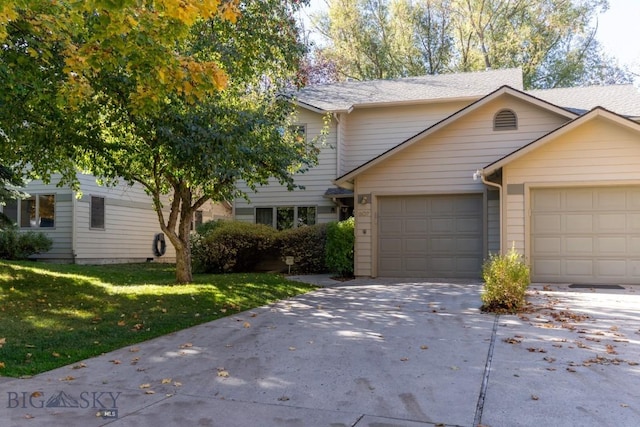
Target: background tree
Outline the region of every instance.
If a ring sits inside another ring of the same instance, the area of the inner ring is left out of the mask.
[[[337,64],[340,75],[361,80],[376,78],[393,78],[413,75],[519,67],[523,70],[525,88],[545,88],[586,84],[627,83],[631,81],[630,73],[611,63],[611,59],[604,55],[594,36],[595,31],[592,25],[598,12],[608,6],[607,0],[582,0],[578,1],[556,0],[360,0],[349,2],[342,0],[328,0],[328,11],[319,14],[315,19],[316,26],[327,42],[323,53]]]
[[[20,164],[33,163],[32,174],[46,179],[53,172],[63,173],[62,183],[77,184],[75,170],[87,170],[109,183],[120,179],[141,184],[152,197],[162,229],[177,250],[176,281],[192,281],[189,230],[193,213],[207,201],[229,199],[240,195],[237,183],[242,180],[254,189],[273,176],[289,188],[296,187],[291,174],[303,170],[316,159],[312,141],[296,138],[287,129],[293,106],[277,96],[281,89],[292,82],[305,47],[299,42],[293,11],[305,2],[275,0],[241,3],[234,1],[164,1],[155,2],[123,1],[125,11],[108,1],[96,1],[59,6],[52,1],[42,5],[17,7],[4,13],[5,49],[0,52],[0,75],[8,78],[0,83],[0,127],[7,136],[1,152],[14,151],[9,159]],[[166,218],[162,210],[165,195],[169,195],[169,214]],[[52,18],[58,14],[64,14],[60,23]]]

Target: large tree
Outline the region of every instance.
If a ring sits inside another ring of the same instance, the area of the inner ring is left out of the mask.
[[[316,26],[328,43],[323,48],[323,55],[334,60],[342,76],[356,79],[391,78],[413,75],[517,67],[523,68],[525,88],[543,88],[591,83],[629,82],[629,73],[611,63],[611,59],[604,54],[595,38],[593,23],[598,12],[608,7],[607,0],[377,0],[328,0],[328,10],[315,16]]]
[[[0,59],[0,93],[0,127],[6,135],[1,148],[6,160],[32,165],[31,173],[46,178],[53,172],[63,173],[63,183],[74,184],[77,169],[89,171],[108,182],[119,180],[142,184],[152,197],[162,229],[177,250],[176,278],[179,283],[192,281],[189,236],[189,226],[194,212],[209,200],[219,201],[241,195],[236,184],[241,180],[253,188],[273,177],[293,189],[293,172],[303,170],[316,159],[312,143],[296,137],[287,130],[293,106],[278,96],[281,89],[291,84],[303,52],[292,13],[301,1],[264,0],[255,2],[222,1],[172,1],[156,2],[125,1],[115,7],[110,0],[87,2],[30,2],[4,13],[6,33]],[[53,15],[66,12],[68,19],[52,20]]]

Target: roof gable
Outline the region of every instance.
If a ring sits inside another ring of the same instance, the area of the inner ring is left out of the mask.
[[[462,119],[470,113],[479,109],[497,99],[504,96],[512,96],[569,119],[574,119],[578,115],[572,112],[561,108],[508,86],[503,86],[486,96],[453,114],[439,122],[406,140],[369,161],[336,179],[335,184],[339,186],[349,186],[349,182],[360,174],[420,141],[437,131],[452,123]]]
[[[484,167],[482,171],[484,176],[488,176],[511,162],[524,156],[534,150],[538,148],[554,141],[576,128],[598,118],[604,118],[614,122],[621,126],[624,126],[637,132],[640,132],[640,124],[601,107],[596,107],[587,113],[578,117],[562,126],[513,152],[502,158]]]

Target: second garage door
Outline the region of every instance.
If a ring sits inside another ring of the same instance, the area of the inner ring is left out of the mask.
[[[532,189],[531,194],[532,215],[531,220],[532,280],[543,281],[593,284],[630,283],[640,283],[640,187],[626,187],[555,188],[545,189]]]
[[[378,275],[385,277],[479,278],[483,256],[483,199],[481,194],[466,194],[464,195],[441,195],[394,197],[380,197],[378,203]]]

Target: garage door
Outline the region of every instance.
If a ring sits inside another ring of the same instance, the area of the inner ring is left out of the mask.
[[[534,189],[531,193],[532,200],[531,239],[532,263],[532,280],[537,281],[595,284],[630,283],[640,283],[640,187],[597,187],[585,188]]]
[[[379,199],[378,222],[378,275],[385,277],[416,277],[475,278],[479,277],[483,256],[483,202],[482,195],[464,195],[413,196],[407,197],[384,197]]]

